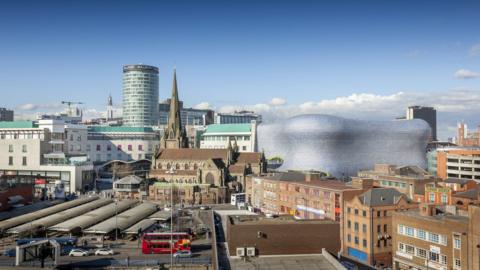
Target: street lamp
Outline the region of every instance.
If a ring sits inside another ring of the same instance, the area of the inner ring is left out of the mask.
[[[174,209],[173,200],[173,175],[177,174],[176,173],[176,171],[173,166],[165,173],[172,175],[172,176],[170,179],[170,210],[171,214],[170,219],[170,245],[170,269],[173,269],[173,213]]]

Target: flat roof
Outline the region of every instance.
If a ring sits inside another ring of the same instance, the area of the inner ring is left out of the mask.
[[[447,220],[457,222],[468,224],[469,220],[469,218],[465,216],[449,214],[450,213],[440,214],[439,214],[431,216],[421,215],[419,209],[411,209],[413,210],[404,211],[394,212],[395,215],[400,215],[422,219],[428,222],[442,222]]]
[[[139,127],[119,126],[97,126],[93,125],[95,126],[88,126],[88,132],[93,133],[154,133],[154,130],[150,127]]]
[[[214,124],[208,125],[206,130],[203,136],[208,135],[210,135],[222,133],[250,133],[251,131],[251,127],[252,125],[248,123],[248,124],[242,123],[244,124]]]
[[[292,224],[290,225],[297,224],[336,224],[339,223],[332,220],[326,219],[305,219],[299,220],[289,215],[285,215],[269,218],[262,215],[253,216],[249,215],[247,216],[229,216],[231,224],[236,225],[279,225]]]
[[[8,129],[27,128],[38,128],[38,125],[36,124],[32,121],[0,121],[0,129]]]
[[[264,256],[258,257],[251,257],[247,262],[242,258],[232,258],[229,260],[232,269],[240,270],[259,269],[291,270],[302,270],[306,269],[317,270],[337,270],[323,255],[319,254],[309,254],[307,255]]]

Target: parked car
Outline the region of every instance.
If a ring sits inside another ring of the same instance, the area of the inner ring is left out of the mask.
[[[204,205],[200,206],[200,209],[203,210],[209,210],[210,208],[210,207],[206,205]]]
[[[189,258],[193,255],[192,254],[190,251],[186,250],[178,250],[177,252],[172,255],[176,258]]]
[[[9,250],[5,250],[3,254],[3,256],[10,257],[15,257],[16,255],[16,250],[14,249],[7,249]]]
[[[75,257],[88,256],[89,256],[89,252],[85,250],[81,249],[72,249],[69,254],[69,256]]]
[[[106,255],[114,255],[114,251],[112,249],[108,248],[100,248],[95,251],[95,255],[99,256]]]

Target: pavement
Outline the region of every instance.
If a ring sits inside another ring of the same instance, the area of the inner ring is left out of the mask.
[[[235,270],[335,270],[336,268],[331,265],[322,255],[291,255],[293,256],[287,255],[289,256],[264,256],[252,258],[249,258],[246,260],[238,258],[236,259],[230,259],[230,269]]]

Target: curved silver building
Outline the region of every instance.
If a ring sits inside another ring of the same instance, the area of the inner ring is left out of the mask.
[[[123,124],[127,126],[141,127],[157,125],[158,114],[159,92],[158,68],[153,66],[145,65],[125,65],[123,68]]]
[[[283,158],[284,162],[279,170],[319,170],[337,177],[356,175],[357,171],[361,169],[371,169],[377,163],[385,163],[397,165],[416,165],[426,168],[426,156],[425,151],[430,132],[430,128],[426,122],[422,120],[368,121],[348,119],[329,115],[301,115],[276,123],[259,125],[257,132],[259,149],[264,149],[267,159],[275,156]]]

